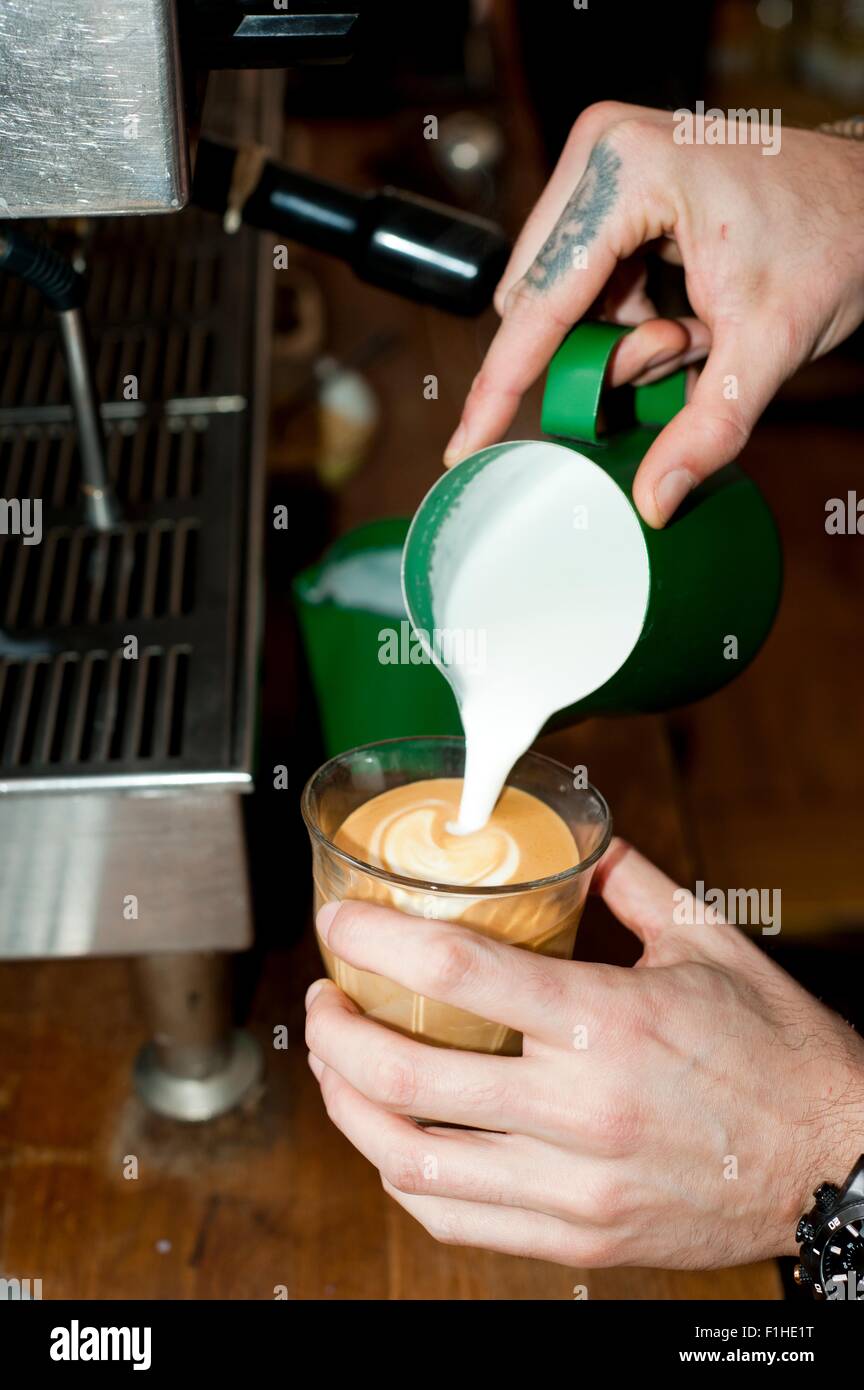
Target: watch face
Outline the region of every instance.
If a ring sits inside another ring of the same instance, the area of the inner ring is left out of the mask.
[[[864,1203],[858,1203],[840,1211],[821,1227],[817,1235],[817,1248],[821,1248],[820,1273],[827,1300],[864,1300]]]

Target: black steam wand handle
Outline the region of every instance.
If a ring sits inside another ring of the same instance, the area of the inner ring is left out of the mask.
[[[17,227],[7,224],[0,226],[0,271],[18,276],[40,292],[49,306],[57,313],[77,431],[82,471],[81,485],[88,521],[96,530],[110,530],[120,519],[119,507],[108,477],[104,439],[84,315],[85,281],[69,262],[51,248],[32,240]]]
[[[347,261],[360,279],[400,295],[463,316],[475,316],[488,306],[509,256],[510,244],[495,224],[426,199],[391,189],[363,193],[264,161],[258,179],[242,205],[241,220],[254,227],[276,233]],[[203,138],[198,145],[192,197],[200,207],[223,214],[230,206],[238,150]]]

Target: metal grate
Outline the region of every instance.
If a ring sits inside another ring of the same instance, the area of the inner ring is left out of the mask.
[[[64,653],[54,659],[40,658],[29,661],[5,661],[0,669],[0,760],[5,770],[37,770],[44,775],[53,768],[177,758],[182,757],[190,650],[175,646],[165,651],[155,648],[146,649],[133,664],[117,652]]]
[[[79,497],[80,468],[59,338],[38,296],[17,281],[0,276],[0,498],[42,501],[42,541],[0,533],[0,791],[23,791],[104,786],[249,783],[249,615],[256,597],[247,591],[252,453],[248,404],[254,377],[255,237],[246,231],[227,239],[218,224],[189,209],[172,219],[100,221],[87,250],[90,278],[88,317],[99,328],[95,357],[107,437],[108,464],[125,521],[110,533],[95,533],[84,524]]]
[[[198,520],[186,520],[176,523],[166,520],[150,526],[132,526],[110,533],[96,534],[83,527],[73,530],[58,528],[48,533],[40,546],[7,546],[0,550],[0,627],[6,634],[119,622],[125,619],[175,618],[194,612],[198,534]]]
[[[162,502],[170,499],[191,500],[201,492],[208,418],[156,423],[131,420],[106,427],[106,448],[109,468],[121,502]],[[40,497],[52,511],[78,509],[80,476],[74,432],[68,425],[47,426],[32,422],[17,428],[0,426],[0,498],[16,498],[26,495]]]
[[[185,241],[174,242],[147,223],[144,233],[131,233],[127,222],[102,223],[85,251],[93,269],[89,277],[87,312],[90,322],[100,326],[95,372],[100,395],[109,402],[122,397],[121,386],[128,375],[137,378],[140,399],[151,403],[175,396],[193,397],[226,390],[233,377],[228,353],[218,353],[219,327],[224,328],[223,306],[232,275],[226,244],[218,224],[189,209],[179,216],[187,224]],[[0,408],[52,406],[67,400],[64,362],[52,316],[24,282],[0,276]],[[237,253],[236,241],[228,249]]]

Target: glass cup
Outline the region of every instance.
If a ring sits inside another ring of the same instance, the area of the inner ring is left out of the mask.
[[[592,786],[576,787],[571,769],[549,758],[530,751],[515,764],[506,783],[541,800],[566,822],[579,850],[578,862],[562,873],[528,882],[462,890],[457,886],[407,878],[362,861],[334,845],[333,838],[348,816],[360,805],[391,788],[432,778],[462,778],[466,748],[463,738],[426,736],[395,739],[348,750],[327,762],[309,779],[302,796],[302,812],[312,842],[315,915],[326,902],[349,899],[373,901],[423,919],[460,924],[496,939],[549,956],[570,959],[592,873],[611,839],[611,817],[605,800]],[[503,1025],[418,994],[379,975],[353,967],[332,954],[318,936],[318,943],[327,973],[367,1016],[410,1036],[439,1046],[515,1055],[521,1050],[521,1034]]]

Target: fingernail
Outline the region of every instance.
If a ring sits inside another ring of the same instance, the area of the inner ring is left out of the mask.
[[[318,932],[325,944],[327,943],[330,929],[333,920],[338,911],[341,906],[341,902],[337,900],[326,903],[322,906],[317,915],[316,924]]]
[[[315,999],[326,982],[322,979],[312,983],[308,989],[305,996],[305,1006],[307,1010]]]
[[[324,1065],[322,1061],[313,1054],[309,1052],[308,1057],[308,1064],[316,1079],[320,1080],[322,1074],[324,1069]]]
[[[683,500],[695,485],[695,479],[686,469],[674,469],[663,477],[657,485],[654,492],[655,501],[659,514],[664,522],[669,520]]]
[[[462,452],[467,433],[464,424],[460,423],[450,440],[445,450],[443,458],[446,467],[460,460]]]

